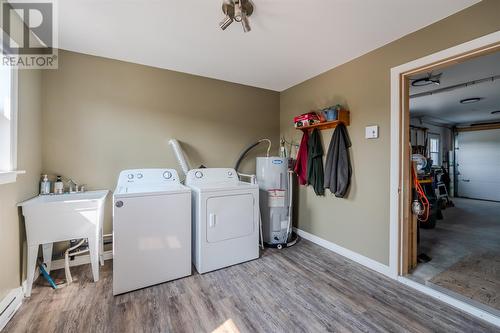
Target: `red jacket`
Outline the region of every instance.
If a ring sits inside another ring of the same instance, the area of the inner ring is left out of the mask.
[[[297,155],[296,160],[294,171],[298,176],[298,181],[300,185],[308,185],[307,178],[307,170],[308,148],[308,142],[309,136],[307,131],[304,131],[303,134]]]

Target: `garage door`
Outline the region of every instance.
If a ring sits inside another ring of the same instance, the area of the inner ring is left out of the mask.
[[[459,132],[457,139],[456,161],[457,165],[457,191],[459,196],[463,197],[488,200],[500,201],[500,129],[463,132]]]

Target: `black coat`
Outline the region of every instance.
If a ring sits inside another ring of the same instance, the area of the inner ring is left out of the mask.
[[[325,180],[324,187],[329,189],[336,197],[343,198],[346,194],[350,185],[350,180],[352,172],[349,153],[349,149],[351,146],[351,142],[346,128],[344,124],[339,124],[334,131],[328,150],[326,159],[325,170]]]
[[[308,152],[307,175],[308,183],[312,185],[317,196],[318,195],[324,195],[324,182],[323,159],[323,154],[324,154],[320,135],[318,129],[314,129],[309,139],[308,144]]]

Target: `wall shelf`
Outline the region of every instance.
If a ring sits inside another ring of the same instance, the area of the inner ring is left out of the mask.
[[[338,116],[338,120],[317,123],[313,125],[300,127],[296,127],[296,129],[304,131],[307,130],[312,130],[317,128],[319,130],[323,130],[330,129],[334,128],[338,126],[338,124],[342,123],[349,127],[350,123],[350,112],[347,110],[340,110]]]

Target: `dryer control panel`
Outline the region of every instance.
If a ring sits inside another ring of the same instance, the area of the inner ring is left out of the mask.
[[[230,168],[205,168],[203,169],[193,169],[189,171],[186,177],[186,185],[190,185],[211,184],[216,183],[235,184],[235,185],[239,183],[239,178],[237,173],[234,169]]]
[[[118,183],[117,187],[123,186],[125,187],[140,186],[142,187],[150,185],[156,186],[160,185],[175,184],[180,184],[179,178],[176,169],[130,169],[121,171],[119,176]]]

